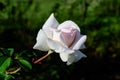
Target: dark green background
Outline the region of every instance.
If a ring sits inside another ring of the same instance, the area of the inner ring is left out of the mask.
[[[85,58],[70,66],[66,66],[66,64],[61,61],[58,54],[53,54],[45,60],[40,64],[38,65],[34,65],[33,63],[33,68],[30,72],[21,71],[19,75],[14,75],[16,76],[16,80],[66,80],[103,80],[103,79],[108,80],[119,80],[120,78],[120,0],[0,0],[0,47],[3,48],[13,48],[18,52],[22,51],[23,50],[32,50],[33,45],[36,43],[36,36],[39,30],[47,19],[51,13],[54,13],[57,20],[61,23],[66,20],[71,20],[78,24],[81,30],[81,33],[87,35],[86,49],[82,50],[83,53],[87,55],[87,58]],[[42,56],[46,52],[38,52]]]

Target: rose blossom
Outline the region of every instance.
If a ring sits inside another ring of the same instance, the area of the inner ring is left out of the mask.
[[[73,63],[78,61],[79,60],[83,57],[86,57],[86,55],[85,55],[80,51],[78,50],[84,48],[85,48],[84,43],[85,42],[87,37],[85,36],[87,35],[82,35],[80,34],[80,30],[77,24],[72,21],[69,20],[64,22],[60,24],[57,21],[54,16],[54,14],[51,14],[50,16],[43,26],[42,30],[41,28],[37,35],[37,41],[33,48],[36,49],[43,51],[53,50],[57,53],[59,53],[60,57],[61,58],[63,62],[67,62],[67,65],[69,65]]]

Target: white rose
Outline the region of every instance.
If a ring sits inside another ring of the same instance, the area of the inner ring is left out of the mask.
[[[83,57],[86,57],[86,55],[85,55],[81,52],[78,50],[84,48],[85,46],[84,47],[84,42],[85,42],[87,37],[85,36],[87,35],[82,35],[80,34],[80,30],[77,24],[76,24],[72,21],[69,20],[64,22],[60,24],[57,21],[54,16],[54,14],[51,14],[50,16],[43,26],[43,27],[38,33],[37,37],[37,41],[33,48],[36,49],[43,51],[47,51],[51,49],[55,51],[57,53],[59,53],[60,57],[61,58],[63,62],[67,62],[67,65],[69,65],[73,63],[78,61],[79,60]]]

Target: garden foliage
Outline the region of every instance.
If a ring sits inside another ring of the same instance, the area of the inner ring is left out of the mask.
[[[0,80],[7,80],[11,78],[11,79],[22,80],[22,79],[29,80],[49,80],[62,80],[68,80],[70,77],[70,80],[75,80],[76,74],[74,70],[81,68],[81,70],[79,74],[79,70],[78,72],[79,76],[81,74],[80,79],[84,79],[88,78],[95,79],[91,77],[97,73],[91,71],[87,72],[87,70],[82,70],[88,67],[90,68],[87,69],[95,69],[88,66],[85,65],[93,65],[94,62],[96,66],[97,61],[109,62],[112,65],[111,63],[118,63],[116,64],[120,66],[120,14],[120,0],[0,0]],[[48,17],[51,13],[54,13],[57,19],[60,23],[66,20],[71,20],[75,22],[79,25],[83,35],[84,34],[88,36],[87,40],[86,47],[87,48],[82,51],[89,57],[86,59],[84,59],[77,63],[70,66],[66,66],[65,64],[61,62],[58,56],[58,54],[53,54],[39,64],[33,64],[32,61],[33,57],[37,57],[37,58],[42,56],[46,53],[35,50],[32,49],[32,48],[36,41],[36,37],[37,33],[47,19]],[[98,72],[103,78],[114,80],[120,79],[120,73],[115,72],[114,74],[100,73]],[[22,68],[17,72],[15,72],[19,74],[12,74],[12,75],[7,73],[11,68],[17,70],[19,69],[20,66]],[[106,77],[101,75],[107,75],[107,78]],[[88,74],[92,74],[89,77]],[[111,68],[108,69],[112,70]],[[113,77],[108,77],[111,76]]]

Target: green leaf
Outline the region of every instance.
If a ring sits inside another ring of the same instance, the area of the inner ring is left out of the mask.
[[[32,69],[32,65],[26,60],[22,59],[19,59],[19,62],[22,67],[27,70],[30,69]]]
[[[8,48],[10,56],[12,56],[14,52],[14,49],[12,48]]]
[[[3,51],[6,55],[11,56],[13,55],[14,51],[14,49],[13,48],[9,48],[7,49],[3,49]]]
[[[15,58],[16,59],[22,59],[20,58],[24,59],[27,59],[33,55],[30,54],[32,53],[26,50],[24,51],[23,51],[17,54]]]
[[[4,55],[3,48],[0,48],[0,56],[3,56]]]
[[[10,80],[11,78],[15,78],[11,75],[6,75],[5,78],[5,80]]]
[[[0,56],[3,56],[3,54],[4,53],[0,52]]]
[[[0,73],[0,80],[11,80],[9,79],[14,78],[12,75],[8,75],[3,73]]]
[[[0,73],[0,80],[4,80],[5,78],[5,74],[4,73]]]
[[[0,58],[0,67],[2,65],[4,61],[8,58],[7,56],[3,56],[1,57]]]
[[[0,57],[0,73],[6,72],[4,71],[9,67],[11,62],[11,58],[7,57]]]

